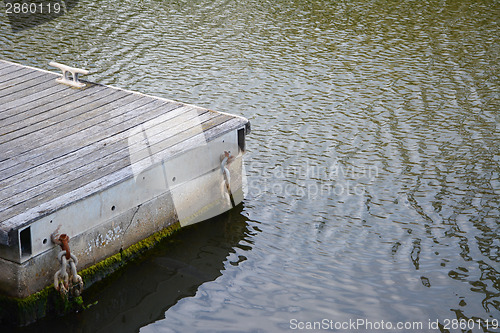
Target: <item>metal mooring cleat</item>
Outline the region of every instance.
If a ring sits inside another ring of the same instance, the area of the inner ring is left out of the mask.
[[[82,88],[86,86],[86,84],[78,80],[79,74],[86,75],[90,72],[87,70],[76,68],[71,67],[51,61],[48,65],[61,69],[63,77],[56,79],[57,82],[78,88]],[[71,73],[71,78],[69,74],[69,73]]]

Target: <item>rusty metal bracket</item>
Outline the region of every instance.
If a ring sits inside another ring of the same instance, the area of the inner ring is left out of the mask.
[[[235,158],[235,157],[230,154],[230,151],[224,151],[220,158],[221,158],[221,171],[222,171],[225,182],[226,188],[228,192],[232,207],[235,207],[235,204],[230,186],[230,174],[229,170],[226,166],[230,164]]]
[[[52,242],[60,246],[63,251],[66,251],[66,255],[65,256],[68,261],[71,257],[69,245],[69,236],[66,234],[62,234],[58,236],[60,237],[56,237],[55,234],[52,234],[51,237]]]

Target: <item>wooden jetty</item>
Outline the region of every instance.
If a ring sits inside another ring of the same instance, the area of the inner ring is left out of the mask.
[[[77,270],[87,269],[168,227],[188,225],[218,215],[242,201],[242,157],[245,150],[245,137],[251,128],[245,118],[126,90],[84,81],[81,88],[71,87],[77,81],[75,69],[67,76],[0,60],[0,294],[11,297],[23,298],[36,293],[54,283],[54,276],[61,266],[61,248],[52,241],[62,234],[69,235],[71,254],[77,257]]]

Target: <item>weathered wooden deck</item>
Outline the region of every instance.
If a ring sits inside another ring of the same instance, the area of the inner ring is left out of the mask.
[[[75,89],[55,82],[60,75],[0,60],[0,245],[9,246],[17,236],[12,233],[33,221],[72,203],[99,192],[133,176],[130,154],[130,131],[141,126],[157,126],[162,133],[160,149],[156,146],[154,153],[164,159],[191,148],[201,137],[208,142],[225,132],[247,126],[246,119],[190,105],[88,82],[86,89]],[[137,145],[135,154],[150,159],[151,150],[141,154],[141,149],[149,149],[144,145]],[[202,134],[198,129],[201,123]]]

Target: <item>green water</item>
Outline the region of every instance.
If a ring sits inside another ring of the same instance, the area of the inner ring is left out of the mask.
[[[393,331],[463,331],[453,327],[453,320],[467,320],[472,332],[496,331],[491,322],[500,319],[500,160],[499,35],[500,2],[496,1],[256,1],[81,1],[68,3],[69,13],[27,29],[14,31],[6,14],[0,17],[0,58],[47,69],[51,60],[90,70],[90,80],[241,115],[251,120],[253,130],[247,141],[246,170],[249,191],[243,205],[229,214],[181,232],[142,261],[135,263],[83,297],[97,304],[81,314],[31,325],[26,332],[56,327],[79,332],[139,331],[144,332],[288,331],[311,322],[341,323],[362,320],[378,323],[422,323],[422,329]],[[370,327],[362,326],[338,331],[370,331]],[[438,321],[440,329],[428,328]]]

